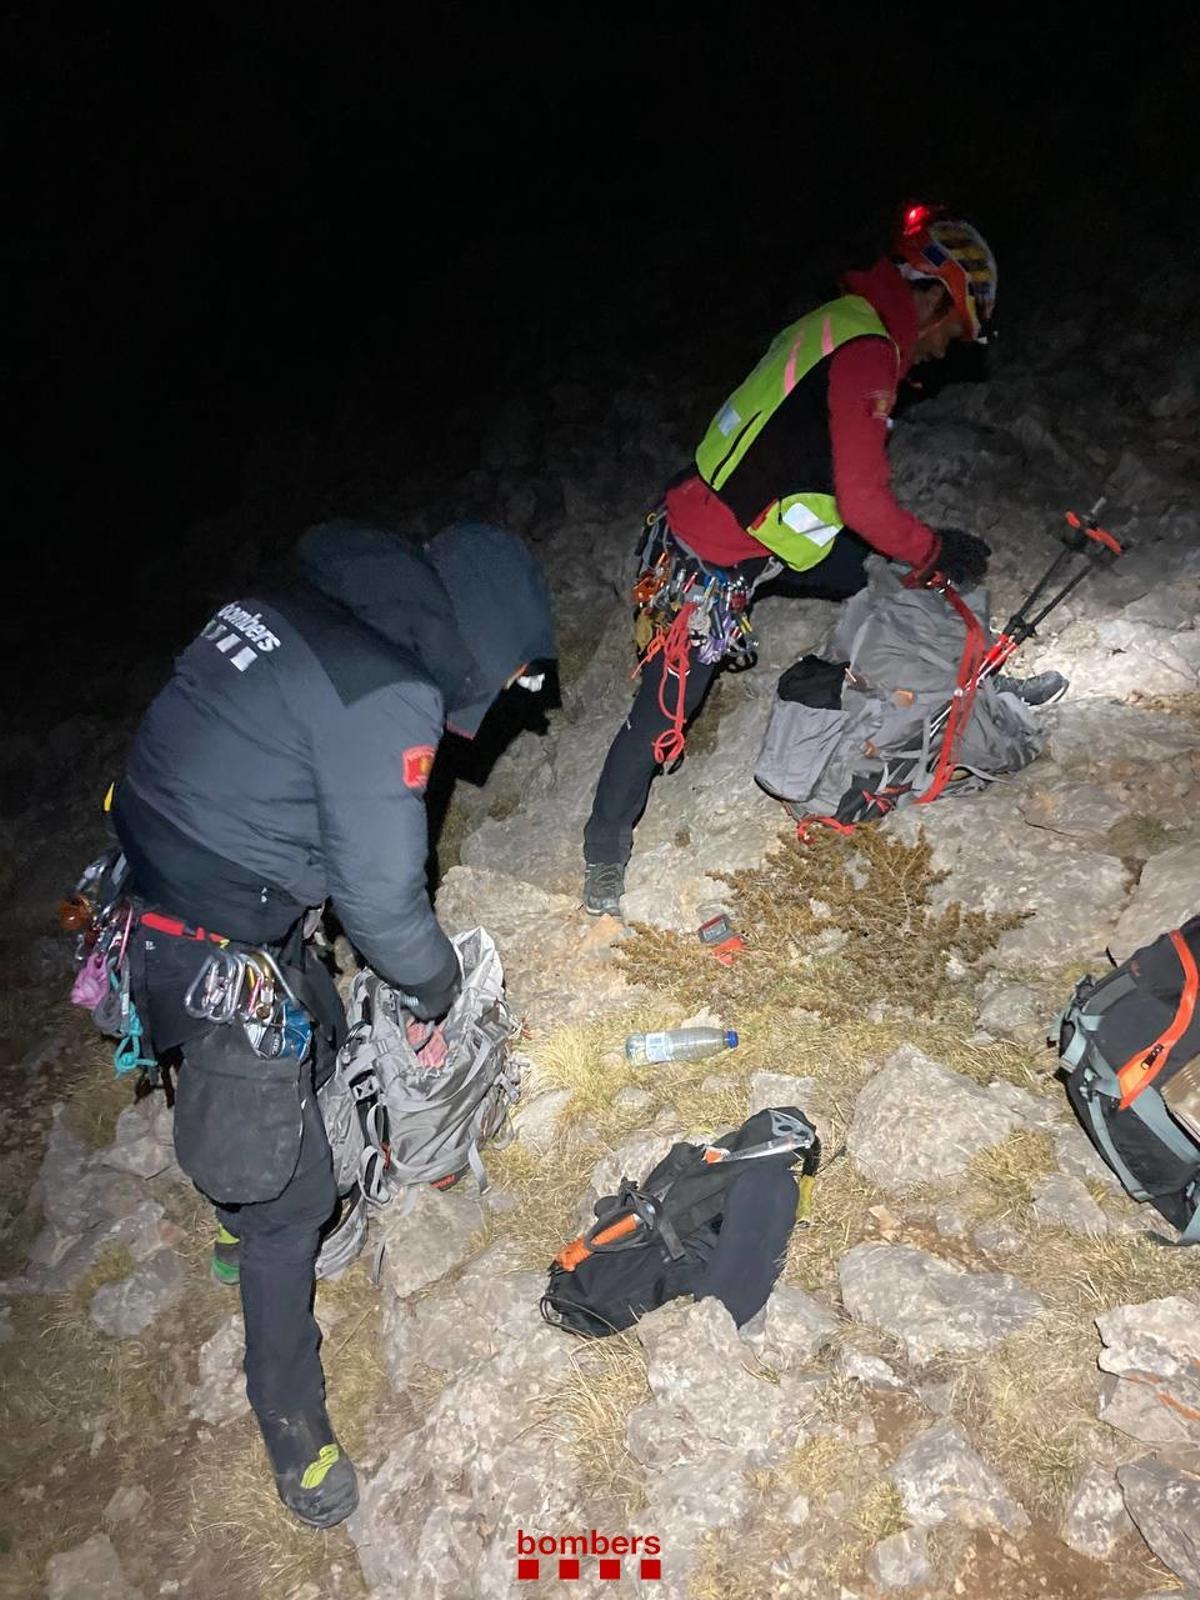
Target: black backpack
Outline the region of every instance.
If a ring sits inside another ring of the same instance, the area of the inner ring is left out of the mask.
[[[1085,976],[1059,1020],[1059,1048],[1070,1102],[1097,1150],[1133,1198],[1150,1202],[1183,1236],[1179,1243],[1200,1243],[1200,916],[1196,917],[1142,948],[1100,981]]]
[[[596,1224],[562,1250],[552,1264],[540,1311],[549,1324],[586,1336],[601,1336],[628,1328],[644,1313],[680,1296],[708,1292],[723,1300],[740,1324],[764,1305],[777,1276],[796,1215],[806,1213],[821,1146],[812,1124],[794,1107],[763,1110],[710,1146],[678,1142],[640,1184],[623,1177],[618,1192],[595,1202]],[[799,1190],[791,1170],[798,1162],[802,1170]],[[723,1227],[728,1248],[722,1253]]]

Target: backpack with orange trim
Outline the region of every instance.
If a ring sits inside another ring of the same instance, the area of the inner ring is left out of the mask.
[[[1180,1233],[1181,1244],[1200,1243],[1200,915],[1143,947],[1099,981],[1085,976],[1060,1018],[1058,1044],[1070,1101],[1095,1148],[1134,1199],[1150,1202]]]
[[[627,1329],[644,1314],[680,1296],[719,1298],[740,1326],[764,1305],[780,1270],[792,1227],[808,1218],[812,1186],[820,1159],[820,1142],[814,1126],[797,1107],[764,1108],[712,1144],[678,1142],[640,1183],[623,1176],[617,1193],[600,1197],[595,1204],[595,1223],[561,1250],[552,1264],[540,1311],[549,1324],[583,1336],[598,1337]]]

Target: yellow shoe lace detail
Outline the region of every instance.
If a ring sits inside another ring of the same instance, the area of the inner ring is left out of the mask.
[[[323,1447],[314,1461],[306,1468],[301,1480],[301,1487],[306,1490],[314,1489],[320,1486],[331,1469],[340,1458],[340,1447],[334,1442]]]

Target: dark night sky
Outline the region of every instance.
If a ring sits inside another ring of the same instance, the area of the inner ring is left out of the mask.
[[[56,561],[82,541],[113,564],[148,538],[180,539],[193,516],[226,508],[237,496],[240,458],[261,429],[300,418],[318,427],[353,404],[423,420],[423,442],[435,452],[443,409],[519,382],[553,348],[586,367],[589,341],[666,364],[682,326],[718,315],[756,327],[793,293],[805,260],[906,192],[943,192],[1011,247],[1025,223],[1066,202],[1093,240],[1110,249],[1126,207],[1173,226],[1195,206],[1194,63],[1185,7],[1161,6],[1137,37],[1104,35],[1072,14],[977,45],[972,24],[930,7],[854,11],[816,25],[800,6],[760,29],[707,23],[707,11],[609,7],[577,12],[447,6],[436,12],[397,7],[391,23],[372,33],[328,9],[322,22],[256,7],[180,13],[142,33],[94,18],[69,28],[29,9],[9,25],[17,88],[8,108],[17,160],[9,211],[16,290],[10,302],[20,481],[31,545]]]

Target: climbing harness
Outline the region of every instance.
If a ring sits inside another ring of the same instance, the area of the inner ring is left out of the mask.
[[[655,657],[661,657],[661,679],[658,694],[659,706],[669,725],[653,744],[655,760],[668,767],[683,755],[685,744],[687,682],[692,652],[706,666],[726,661],[734,671],[753,665],[759,645],[747,616],[754,587],[743,578],[703,563],[669,528],[665,508],[659,507],[646,518],[646,535],[640,552],[639,575],[631,596],[636,607],[635,642],[640,658],[632,676],[637,677]]]

